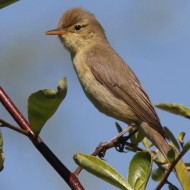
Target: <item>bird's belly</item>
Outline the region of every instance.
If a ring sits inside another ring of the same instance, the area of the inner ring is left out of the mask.
[[[103,113],[116,119],[124,122],[129,124],[133,122],[138,122],[138,119],[134,113],[130,108],[123,100],[119,99],[112,94],[105,86],[98,82],[90,70],[87,69],[85,73],[85,69],[84,68],[82,73],[80,70],[76,70],[82,87],[84,91],[87,96],[99,111],[103,112]]]

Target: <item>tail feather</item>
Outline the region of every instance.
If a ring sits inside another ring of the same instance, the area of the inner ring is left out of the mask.
[[[171,148],[168,143],[164,136],[160,133],[151,127],[145,122],[142,122],[141,125],[141,127],[144,132],[146,137],[158,148],[167,160],[168,160],[167,155],[168,151],[172,149]]]

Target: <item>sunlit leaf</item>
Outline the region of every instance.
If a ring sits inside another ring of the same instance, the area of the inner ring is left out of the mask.
[[[184,143],[185,132],[181,132],[181,134],[180,132],[177,138],[178,139],[180,143]]]
[[[184,190],[185,189],[189,189],[190,185],[190,177],[187,169],[185,165],[182,161],[181,159],[176,166],[175,168],[177,172],[178,178]]]
[[[160,109],[164,110],[168,112],[182,116],[190,119],[190,109],[189,109],[186,107],[180,104],[170,103],[159,103],[161,104],[157,104],[156,107]]]
[[[114,169],[104,161],[94,156],[83,154],[75,154],[74,157],[74,159],[76,163],[87,171],[105,181],[123,190],[132,190],[131,186],[128,183],[124,177],[122,176]]]
[[[128,181],[131,186],[134,190],[144,190],[147,184],[148,180],[149,179],[152,167],[152,161],[151,156],[149,152],[138,152],[133,158],[130,163],[128,177]]]
[[[57,91],[53,89],[46,89],[38,91],[30,95],[28,101],[28,118],[31,125],[33,129],[36,134],[39,134],[42,128],[49,118],[53,117],[52,116],[58,108],[62,101],[66,95],[67,89],[67,85],[66,78],[62,78],[59,82],[57,89]]]
[[[176,172],[179,180],[184,190],[185,189],[189,189],[190,185],[190,176],[189,176],[187,168],[182,160],[179,160],[176,166],[175,167]],[[167,135],[170,139],[171,141],[171,145],[179,151],[180,149],[179,145],[177,141],[169,129],[165,127],[166,128],[164,128]],[[177,151],[176,153],[176,157],[178,155]],[[187,147],[188,149],[188,144]]]
[[[179,181],[180,182],[182,187],[184,188],[182,189],[189,189],[190,185],[190,176],[189,174],[186,166],[182,160],[179,160],[175,168]],[[190,146],[190,142],[189,144],[188,142],[186,147],[189,151]],[[184,147],[185,149],[185,146]]]
[[[0,0],[0,9],[1,9],[16,2],[20,0]]]
[[[142,141],[142,142],[145,147],[147,151],[149,150],[150,146],[149,142],[147,138],[144,138]]]

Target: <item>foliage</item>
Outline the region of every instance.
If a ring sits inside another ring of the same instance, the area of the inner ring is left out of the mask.
[[[0,0],[0,9],[1,9],[14,3],[20,0]]]
[[[138,152],[133,158],[131,161],[129,168],[128,181],[120,174],[114,169],[104,161],[94,156],[83,154],[79,154],[74,155],[74,159],[77,164],[92,174],[113,185],[121,189],[126,190],[124,189],[131,190],[141,190],[145,189],[147,183],[149,178],[152,166],[152,162],[151,155],[147,152]]]
[[[129,184],[125,179],[125,178],[109,165],[104,161],[94,156],[83,154],[75,154],[74,157],[75,162],[80,166],[92,174],[113,185],[119,188],[119,189],[128,190],[132,190],[131,186]]]
[[[181,132],[176,139],[169,129],[165,127],[165,131],[170,141],[170,144],[173,150],[167,154],[170,164],[167,163],[166,159],[162,156],[158,150],[152,150],[152,146],[140,131],[132,136],[136,129],[131,130],[127,136],[120,137],[119,142],[123,143],[123,149],[127,149],[136,152],[130,163],[128,171],[128,179],[125,179],[122,175],[103,160],[95,156],[79,153],[74,155],[74,161],[81,167],[92,174],[122,190],[143,190],[145,189],[151,175],[153,180],[158,182],[162,185],[168,183],[168,189],[176,189],[175,185],[169,183],[166,174],[172,171],[172,164],[174,163],[174,167],[177,172],[178,178],[183,189],[187,190],[190,185],[190,177],[188,173],[188,168],[180,158],[190,149],[190,141],[185,142],[185,133]],[[34,93],[29,96],[28,103],[28,117],[34,133],[38,136],[45,123],[52,117],[65,97],[67,92],[67,87],[66,78],[62,78],[58,84],[57,90],[49,89],[41,90]],[[189,109],[179,104],[169,104],[163,103],[156,106],[169,112],[189,118]],[[4,156],[2,147],[3,145],[3,138],[0,130],[0,170],[4,169],[3,168]],[[12,126],[1,120],[0,124],[1,128],[6,126],[15,130],[14,126]],[[138,147],[141,142],[145,146],[145,151]],[[123,130],[116,122],[116,127],[119,132]],[[31,139],[30,133],[20,131],[20,132],[26,135]],[[152,167],[153,161],[158,167],[152,171]],[[37,146],[35,139],[33,139],[34,144]],[[130,143],[126,142],[130,139]],[[95,155],[103,155],[98,153]],[[114,143],[118,143],[116,140]],[[19,131],[17,128],[16,131]]]
[[[176,114],[190,119],[190,109],[180,104],[172,103],[159,103],[161,104],[157,104],[156,107],[158,107],[158,108],[174,114]]]
[[[67,91],[67,85],[66,78],[62,78],[59,82],[58,84],[57,91],[53,89],[48,89],[40,90],[36,92],[31,94],[28,99],[28,117],[29,123],[30,123],[35,134],[39,134],[42,128],[49,118],[51,118],[56,111],[66,95]]]
[[[132,187],[135,190],[141,190],[145,189],[146,186],[149,179],[150,173],[151,173],[152,165],[152,160],[151,156],[149,152],[138,152],[133,158],[130,163],[129,167],[128,178],[129,183]]]

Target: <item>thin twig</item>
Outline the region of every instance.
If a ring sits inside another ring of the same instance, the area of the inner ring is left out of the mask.
[[[131,130],[133,126],[129,126],[126,128],[117,135],[114,137],[109,141],[108,140],[108,145],[111,141],[111,143],[114,142],[126,133]]]
[[[30,125],[14,104],[10,99],[3,89],[0,86],[0,101],[10,114],[17,123],[22,130],[28,131],[29,135],[27,135],[35,146],[44,157],[50,164],[59,174],[65,181],[70,187],[73,190],[84,190],[84,189],[80,182],[76,176],[76,175],[70,172],[66,167],[53,153],[46,145],[39,136],[36,136],[32,129]]]
[[[102,143],[101,143],[97,146],[95,151],[90,155],[95,156],[96,156],[100,154],[102,152],[104,152],[104,154],[107,150],[116,146],[116,143],[115,142],[127,132],[132,129],[133,126],[128,126],[127,128],[122,131],[110,140],[108,142]],[[78,176],[82,170],[82,167],[79,166],[74,172],[75,175]],[[130,134],[127,136],[125,140],[127,141],[129,139],[139,130],[137,129],[135,130]]]
[[[106,143],[106,147],[104,143],[100,143],[96,148],[94,152],[90,155],[95,156],[96,156],[100,154],[102,152],[107,152],[105,151],[111,148],[115,147],[115,143],[111,141],[108,142],[110,143]],[[78,168],[77,166],[77,168],[74,172],[75,175],[78,176],[82,170],[83,168],[79,166]]]
[[[30,135],[29,134],[29,132],[25,130],[24,130],[21,128],[19,128],[9,123],[4,120],[0,119],[0,127],[6,127],[20,133],[26,136]]]
[[[173,187],[168,189],[172,189],[172,188],[176,190],[179,190],[175,185],[168,181],[166,181],[167,184],[171,187]]]

